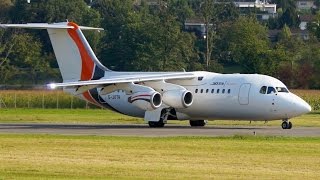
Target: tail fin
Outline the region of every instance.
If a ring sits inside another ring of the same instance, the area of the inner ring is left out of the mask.
[[[106,71],[110,70],[103,66],[97,58],[82,32],[81,29],[86,30],[103,30],[98,28],[84,27],[71,22],[62,22],[64,23],[44,24],[35,23],[23,24],[0,24],[0,27],[9,28],[20,28],[43,29],[47,29],[54,51],[56,58],[58,62],[59,68],[64,82],[71,81],[99,79],[103,77]]]

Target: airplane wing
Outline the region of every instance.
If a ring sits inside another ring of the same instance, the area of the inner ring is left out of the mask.
[[[47,85],[51,88],[64,87],[80,86],[99,85],[115,84],[120,83],[128,83],[132,82],[134,83],[138,82],[155,81],[163,80],[184,79],[191,79],[196,77],[197,76],[193,73],[185,72],[180,73],[179,72],[175,73],[165,73],[153,74],[149,75],[147,74],[143,74],[129,75],[131,74],[123,75],[113,76],[109,78],[103,78],[98,80],[78,81],[69,82],[61,83],[53,83]]]

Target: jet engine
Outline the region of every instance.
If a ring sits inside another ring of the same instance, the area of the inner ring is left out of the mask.
[[[146,92],[137,92],[133,94],[128,98],[128,102],[129,102],[141,109],[146,110],[148,111],[157,109],[158,108],[162,105],[162,98],[161,94],[155,91],[148,91]]]
[[[186,108],[190,106],[193,102],[193,96],[191,92],[187,90],[173,90],[169,91],[166,91],[163,95],[162,99],[164,103],[174,108]]]

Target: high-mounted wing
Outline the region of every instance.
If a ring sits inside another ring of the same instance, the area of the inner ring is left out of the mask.
[[[113,76],[109,78],[105,78],[97,80],[79,81],[60,83],[52,83],[47,85],[51,88],[61,87],[80,86],[84,86],[97,85],[95,86],[111,84],[124,83],[135,83],[139,82],[156,81],[166,80],[179,79],[189,79],[194,78],[196,77],[194,73],[182,72],[184,73],[163,73],[148,75],[143,74],[137,75],[127,75]]]

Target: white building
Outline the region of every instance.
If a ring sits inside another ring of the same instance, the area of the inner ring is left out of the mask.
[[[314,3],[314,0],[297,0],[296,2],[296,6],[298,10],[309,10],[313,8],[317,8],[316,7]]]
[[[234,2],[236,6],[240,8],[240,11],[245,10],[249,8],[256,8],[260,10],[262,12],[258,13],[257,14],[258,18],[263,20],[267,20],[271,17],[275,17],[275,16],[277,12],[276,4],[269,4],[269,2],[265,0],[261,1],[262,0],[252,0],[254,1],[246,0],[235,0]]]

